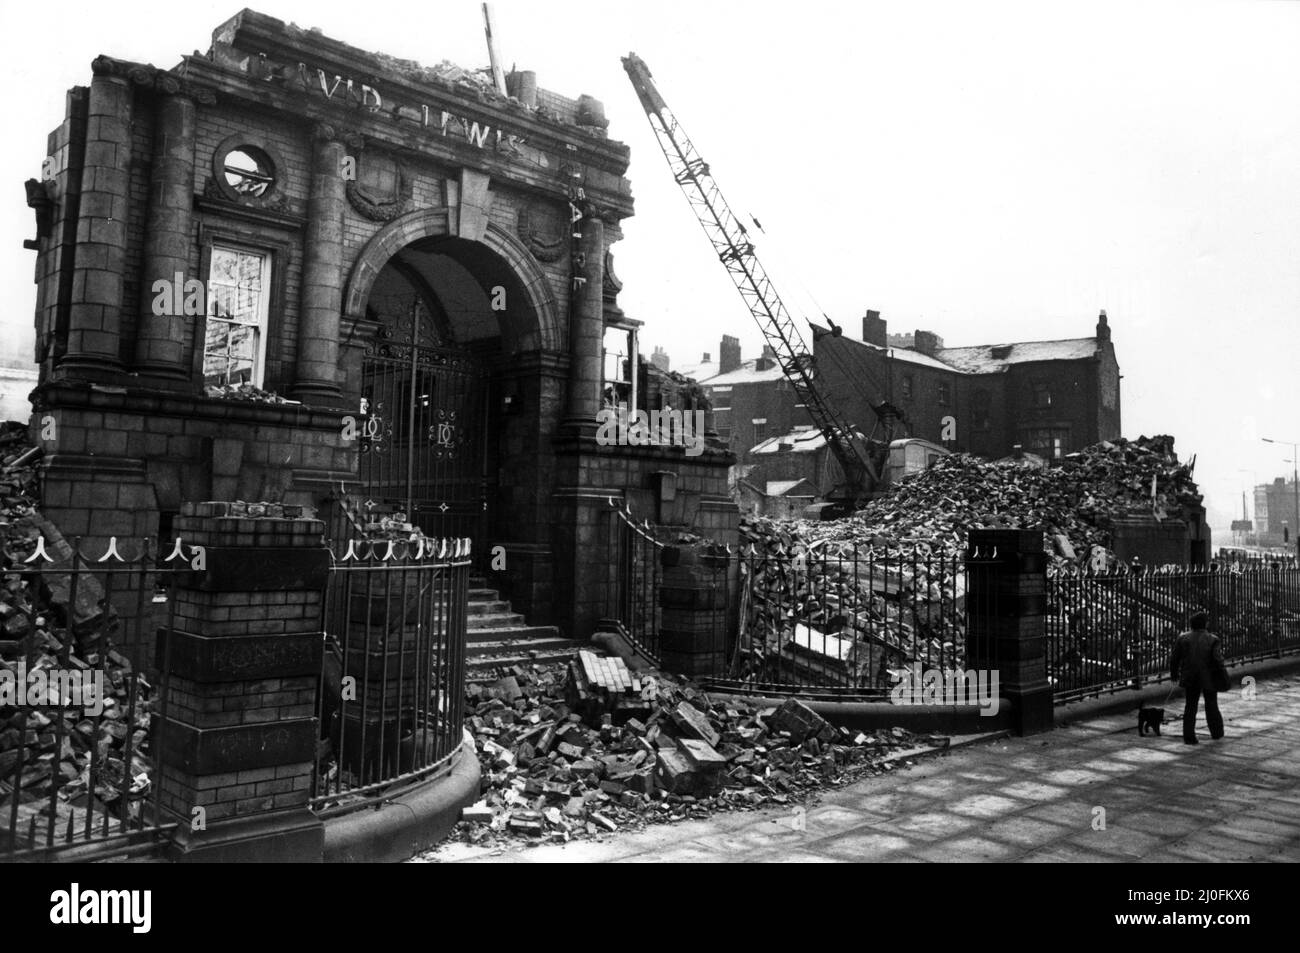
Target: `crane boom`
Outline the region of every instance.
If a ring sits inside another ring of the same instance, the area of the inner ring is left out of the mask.
[[[863,496],[867,487],[880,484],[880,473],[858,437],[816,385],[814,357],[749,242],[747,229],[732,212],[709,169],[653,83],[648,66],[634,53],[628,54],[623,63],[673,175],[772,350],[791,385],[799,402],[803,404],[842,468],[852,496]]]

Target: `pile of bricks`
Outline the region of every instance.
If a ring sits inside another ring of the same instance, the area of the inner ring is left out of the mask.
[[[1074,562],[1105,557],[1109,543],[1108,520],[1135,512],[1176,516],[1182,506],[1198,504],[1203,499],[1192,476],[1195,461],[1180,464],[1170,436],[1143,437],[1133,440],[1104,441],[1066,456],[1058,466],[1041,467],[1027,459],[989,462],[964,453],[941,458],[925,472],[906,479],[847,519],[824,522],[754,520],[747,531],[756,542],[773,535],[804,544],[816,542],[859,542],[880,546],[917,543],[948,553],[964,552],[970,527],[1043,529],[1046,551],[1062,561]]]
[[[18,801],[19,826],[48,808],[50,789],[58,789],[58,808],[115,806],[124,794],[138,796],[149,788],[148,731],[153,692],[146,683],[133,677],[131,662],[112,647],[112,636],[118,626],[113,610],[102,602],[103,590],[96,579],[83,574],[73,605],[68,574],[57,571],[71,564],[72,548],[38,512],[35,463],[40,452],[31,446],[25,425],[9,422],[0,425],[0,543],[4,574],[0,587],[0,664],[10,685],[34,685],[33,673],[57,670],[103,671],[103,715],[91,718],[79,707],[9,705],[0,700],[0,805]],[[40,557],[28,564],[42,539],[51,563]]]
[[[465,811],[453,837],[476,844],[516,839],[568,841],[728,810],[797,802],[818,789],[887,768],[881,759],[917,740],[903,729],[858,733],[834,727],[797,699],[764,709],[735,700],[716,700],[686,681],[655,672],[631,673],[620,660],[585,651],[567,665],[515,667],[493,684],[468,684],[467,727],[476,739],[483,776],[481,800]]]

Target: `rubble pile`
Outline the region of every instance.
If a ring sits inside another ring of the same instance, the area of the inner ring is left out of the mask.
[[[0,540],[4,574],[0,589],[0,675],[8,694],[46,684],[45,673],[55,670],[103,673],[103,715],[89,716],[80,702],[90,701],[92,710],[98,708],[98,698],[64,696],[63,700],[78,703],[59,707],[57,696],[46,706],[15,705],[16,698],[0,694],[0,806],[0,826],[9,826],[11,797],[18,791],[19,844],[35,817],[42,832],[48,820],[49,791],[58,787],[56,827],[70,817],[70,810],[94,805],[97,815],[106,807],[116,812],[124,792],[133,805],[149,787],[148,740],[151,687],[132,672],[130,661],[113,649],[110,637],[117,625],[112,609],[103,607],[103,590],[90,575],[82,575],[74,600],[66,570],[73,550],[36,508],[36,460],[41,452],[30,445],[26,425],[0,422]],[[41,559],[27,565],[43,537],[53,564]]]
[[[1102,442],[1066,457],[1058,467],[1045,468],[1017,459],[988,462],[963,454],[942,457],[928,470],[904,481],[848,518],[822,522],[751,519],[742,524],[743,538],[754,544],[758,558],[749,562],[747,625],[739,659],[741,677],[780,680],[779,670],[788,670],[802,645],[806,654],[816,652],[826,681],[864,688],[890,685],[888,669],[920,660],[935,664],[962,649],[965,625],[963,562],[970,527],[1043,528],[1046,549],[1057,567],[1089,565],[1098,570],[1114,566],[1107,520],[1137,511],[1165,516],[1202,500],[1192,476],[1194,464],[1179,463],[1170,436]]]
[[[205,395],[210,398],[240,400],[259,403],[282,404],[297,404],[301,402],[283,397],[272,391],[264,390],[247,381],[239,384],[206,385],[205,390]]]
[[[565,841],[727,810],[795,803],[820,787],[842,783],[865,772],[888,770],[884,757],[918,745],[918,738],[900,729],[860,734],[835,727],[793,698],[779,707],[759,708],[732,700],[715,700],[686,681],[656,672],[632,673],[620,660],[582,651],[568,664],[516,666],[493,684],[467,684],[467,726],[476,740],[483,777],[481,801],[465,810],[453,837],[478,845],[520,837]]]

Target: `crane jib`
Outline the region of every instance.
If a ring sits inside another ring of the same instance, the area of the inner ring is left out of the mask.
[[[813,358],[755,253],[753,244],[747,241],[748,233],[725,201],[704,159],[700,156],[653,83],[648,66],[633,52],[621,60],[674,176],[746,304],[778,358],[779,365],[796,390],[818,431],[824,436],[852,487],[850,495],[861,497],[881,481],[878,469],[859,444],[853,428],[846,424],[812,379]]]

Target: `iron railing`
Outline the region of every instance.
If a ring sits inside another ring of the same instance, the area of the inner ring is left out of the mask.
[[[660,664],[660,623],[661,619],[660,590],[663,570],[661,555],[667,544],[656,538],[653,527],[647,522],[637,522],[626,504],[620,505],[611,497],[609,501],[613,515],[611,522],[613,558],[609,570],[611,576],[606,587],[605,623],[619,623],[624,636],[654,663]]]
[[[175,607],[168,595],[174,570],[191,568],[189,552],[178,539],[168,555],[150,539],[125,541],[112,537],[102,553],[86,554],[79,538],[71,543],[37,537],[29,555],[6,552],[0,607],[3,624],[0,659],[8,697],[0,696],[0,860],[92,860],[156,850],[176,824],[165,816],[165,777],[158,760],[166,727],[167,632],[171,629]],[[156,657],[150,656],[155,631],[163,633]]]
[[[1129,688],[1168,678],[1170,654],[1177,635],[1186,629],[1190,613],[1201,609],[1209,613],[1209,629],[1222,638],[1225,661],[1234,664],[1300,652],[1300,568],[1252,563],[1244,564],[1213,564],[1208,567],[1119,567],[1116,572],[1096,573],[1067,570],[1049,571],[1046,625],[1048,674],[1057,703]]]
[[[321,750],[313,780],[311,806],[319,813],[339,813],[391,795],[395,789],[443,770],[462,741],[466,631],[471,545],[470,539],[420,539],[412,541],[365,540],[336,544],[325,599],[325,639],[320,698]]]
[[[896,672],[919,664],[926,669],[951,670],[964,664],[966,578],[961,555],[935,550],[923,544],[878,548],[853,542],[824,540],[815,543],[748,547],[740,553],[740,621],[725,680],[715,680],[717,686],[749,691],[883,698],[897,682]]]

